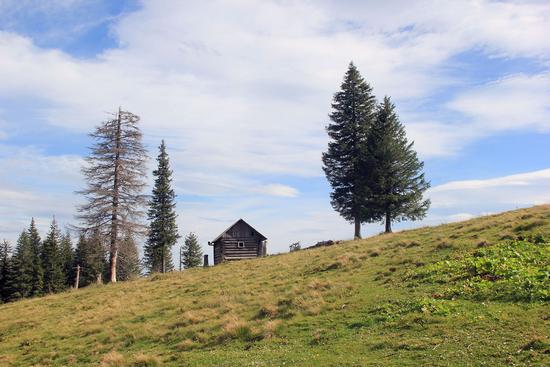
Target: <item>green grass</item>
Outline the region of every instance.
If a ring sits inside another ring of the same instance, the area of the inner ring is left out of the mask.
[[[452,224],[423,228],[315,249],[213,267],[151,277],[130,282],[94,287],[0,306],[0,366],[421,366],[540,366],[550,364],[548,288],[548,244],[543,238],[550,238],[550,206],[539,206]]]

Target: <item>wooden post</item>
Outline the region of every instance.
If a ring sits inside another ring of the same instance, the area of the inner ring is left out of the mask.
[[[79,287],[80,269],[80,265],[77,265],[76,270],[75,287],[75,289],[78,289]]]
[[[208,267],[209,265],[208,256],[206,253],[204,256],[204,261],[203,265],[204,267]]]
[[[183,257],[183,249],[184,248],[180,247],[179,256],[179,269],[180,273],[182,271]]]

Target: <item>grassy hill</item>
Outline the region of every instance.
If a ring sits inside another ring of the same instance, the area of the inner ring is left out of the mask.
[[[0,366],[284,366],[487,366],[550,365],[549,289],[550,247],[543,237],[550,238],[550,207],[546,205],[445,225],[417,229],[288,254],[147,278],[131,282],[89,288],[0,306]]]

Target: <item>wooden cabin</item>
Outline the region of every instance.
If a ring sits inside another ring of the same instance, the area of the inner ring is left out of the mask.
[[[224,261],[229,261],[247,259],[266,256],[266,250],[267,238],[260,233],[242,219],[240,219],[232,225],[212,241],[207,244],[214,247],[214,265],[218,264]]]

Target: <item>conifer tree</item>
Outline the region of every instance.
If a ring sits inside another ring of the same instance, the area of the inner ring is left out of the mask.
[[[27,231],[23,231],[20,235],[17,242],[14,254],[12,258],[12,263],[14,274],[15,289],[12,295],[12,299],[17,299],[30,297],[32,293],[33,283],[33,273],[34,269],[33,258],[33,251],[29,239]]]
[[[63,270],[63,260],[61,254],[61,235],[54,217],[51,224],[50,230],[42,245],[42,257],[41,255],[43,270],[43,289],[45,294],[59,292],[65,288],[65,278]]]
[[[144,251],[145,262],[150,272],[165,272],[173,270],[171,250],[176,243],[179,237],[176,221],[177,216],[175,210],[176,205],[175,200],[176,196],[171,186],[172,178],[172,172],[170,168],[169,158],[166,150],[166,146],[163,140],[159,148],[159,154],[157,158],[158,168],[152,173],[155,177],[155,183],[149,205],[148,217],[150,221],[149,232],[147,242]]]
[[[62,266],[64,277],[64,284],[66,288],[70,288],[74,283],[75,272],[74,265],[74,256],[75,256],[70,235],[71,234],[67,233],[61,238],[60,249],[60,258]]]
[[[106,262],[105,257],[106,253],[104,249],[104,241],[98,230],[87,235],[83,234],[80,235],[75,252],[75,260],[74,267],[80,266],[81,270],[80,275],[80,286],[85,286],[94,283],[102,283],[102,277]]]
[[[372,205],[376,208],[379,215],[385,222],[385,233],[391,233],[391,222],[409,219],[414,220],[424,218],[429,207],[431,201],[423,199],[423,194],[431,185],[426,181],[423,171],[423,162],[419,161],[416,153],[413,148],[413,142],[408,142],[404,127],[401,123],[395,111],[395,107],[389,97],[385,97],[383,103],[379,106],[376,119],[371,129],[367,142],[367,153],[366,169],[369,173],[369,186]]]
[[[99,231],[102,237],[108,238],[109,250],[109,273],[111,282],[117,282],[116,274],[119,245],[124,233],[140,234],[145,229],[140,221],[144,213],[142,209],[146,202],[146,198],[142,193],[145,186],[146,170],[145,164],[147,158],[146,151],[142,143],[142,134],[138,125],[140,118],[136,115],[119,109],[112,119],[105,122],[95,129],[91,136],[95,141],[90,154],[87,158],[87,166],[82,169],[87,182],[87,188],[79,192],[87,198],[87,203],[79,208],[79,218],[85,230]]]
[[[11,247],[8,241],[4,240],[0,245],[0,302],[7,302],[11,300],[14,292],[13,285],[14,285],[12,261],[11,256]]]
[[[369,130],[376,117],[376,102],[370,86],[361,76],[354,64],[350,63],[339,92],[334,95],[330,117],[332,121],[326,129],[330,138],[327,152],[323,153],[323,168],[327,178],[332,187],[331,200],[332,207],[345,219],[353,223],[355,227],[355,238],[361,238],[361,223],[374,221],[373,213],[367,204],[368,191],[366,185],[366,174],[363,170],[366,151],[366,141]]]
[[[195,234],[190,232],[186,237],[182,251],[183,256],[182,260],[183,264],[186,269],[201,266],[203,259],[202,260],[203,254],[202,249]]]
[[[28,239],[32,253],[32,279],[31,296],[39,296],[43,294],[44,282],[44,274],[43,265],[41,260],[42,250],[42,244],[41,239],[35,224],[34,218],[33,218],[29,227],[28,232]]]
[[[121,281],[131,280],[136,278],[140,276],[141,272],[141,266],[140,262],[138,249],[135,241],[131,234],[126,234],[120,244],[118,268],[117,273]]]

